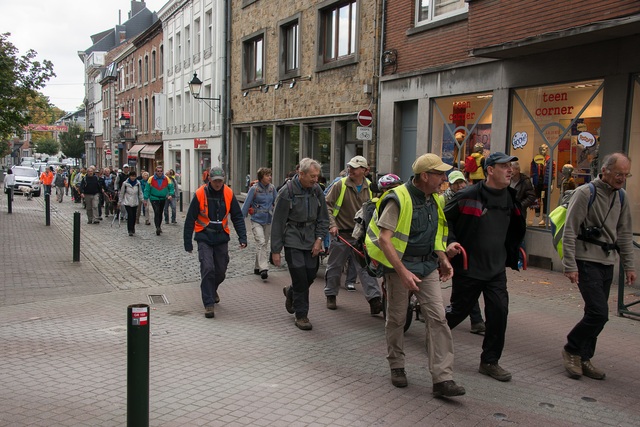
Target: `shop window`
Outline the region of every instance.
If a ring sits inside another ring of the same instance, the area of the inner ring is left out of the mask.
[[[330,164],[331,156],[330,158],[331,146],[331,127],[313,127],[311,130],[311,153],[310,157],[320,162],[322,166],[322,175],[328,179],[330,179]]]
[[[259,34],[251,36],[243,41],[243,86],[254,86],[262,84],[264,78],[263,74],[264,64],[264,33],[259,33]]]
[[[436,99],[433,103],[432,131],[431,150],[438,151],[437,147],[441,146],[441,158],[448,164],[460,166],[469,155],[474,151],[474,147],[482,147],[475,150],[482,150],[483,155],[488,155],[491,150],[491,134],[493,97],[491,93],[482,93],[478,94],[469,94]]]
[[[467,12],[468,8],[467,4],[465,0],[416,0],[416,24],[418,25],[449,17],[458,14]]]
[[[529,225],[549,228],[548,213],[558,205],[564,192],[570,189],[588,182],[597,175],[599,137],[601,124],[603,89],[602,80],[520,89],[512,91],[510,130],[511,146],[511,154],[520,158],[521,172],[531,177],[538,199],[538,207],[534,208],[535,215],[528,214]]]
[[[627,153],[632,160],[631,165],[631,172],[634,178],[626,180],[626,190],[628,194],[635,195],[639,194],[640,190],[640,180],[634,177],[640,176],[640,74],[634,77],[633,90],[633,98],[631,112],[631,117],[629,141]],[[630,206],[632,215],[633,232],[636,243],[640,243],[640,204],[637,197],[632,197],[628,198],[631,202]]]
[[[357,25],[358,21],[357,0],[349,0],[351,1],[331,2],[327,6],[319,8],[319,14],[318,37],[319,43],[318,62],[317,67],[321,69],[324,65],[339,66],[354,62],[357,48]]]
[[[248,191],[246,176],[250,183],[250,167],[251,145],[251,141],[250,128],[241,129],[237,147],[238,161],[237,160],[238,172],[237,178],[242,183],[241,187],[244,192]]]
[[[280,146],[280,157],[282,160],[283,167],[281,171],[283,179],[285,177],[292,171],[294,171],[300,160],[300,126],[295,125],[293,126],[286,126],[283,131],[283,140]]]

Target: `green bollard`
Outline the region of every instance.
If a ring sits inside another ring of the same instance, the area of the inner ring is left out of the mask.
[[[73,262],[80,262],[80,212],[74,212],[73,233]]]
[[[47,193],[45,195],[45,222],[46,226],[50,226],[50,195],[51,194]]]
[[[148,304],[134,304],[128,306],[127,337],[127,346],[128,350],[127,359],[127,427],[149,427],[149,421],[149,308]]]

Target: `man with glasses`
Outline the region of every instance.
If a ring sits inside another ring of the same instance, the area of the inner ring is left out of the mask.
[[[324,288],[327,308],[333,310],[337,309],[337,303],[336,299],[340,288],[340,282],[343,268],[353,250],[351,246],[357,243],[352,235],[355,224],[355,215],[365,202],[373,198],[370,183],[366,176],[369,171],[367,160],[362,156],[355,156],[347,164],[347,176],[342,178],[333,185],[326,196],[326,202],[330,220],[329,231],[332,237],[325,276],[326,283]],[[371,315],[377,315],[382,311],[381,292],[377,280],[368,274],[365,268],[357,266],[358,274],[366,298],[369,303]]]
[[[593,365],[590,360],[594,356],[597,338],[608,319],[608,299],[615,266],[618,262],[618,251],[622,262],[626,284],[630,285],[635,281],[634,256],[631,209],[622,188],[630,176],[631,162],[625,153],[614,153],[604,157],[600,176],[592,181],[596,194],[590,204],[591,192],[588,184],[576,189],[569,203],[563,237],[563,260],[564,274],[572,283],[577,285],[584,301],[584,316],[568,334],[566,343],[562,351],[563,363],[569,377],[576,379],[584,375],[590,378],[601,380],[605,378],[605,372]]]
[[[484,164],[486,179],[457,193],[444,210],[449,227],[448,243],[460,243],[468,255],[468,268],[464,270],[460,247],[451,247],[447,252],[455,271],[452,282],[451,305],[447,313],[448,326],[453,329],[466,318],[482,293],[485,305],[486,330],[483,342],[479,372],[501,381],[509,381],[512,375],[498,364],[504,347],[508,313],[508,300],[506,266],[518,271],[519,249],[527,228],[515,191],[510,185],[512,170],[511,162],[519,159],[496,151],[487,157]]]
[[[465,394],[465,388],[453,382],[453,370],[454,352],[451,332],[446,320],[440,281],[449,280],[453,274],[453,269],[446,255],[448,230],[443,210],[443,201],[438,194],[440,187],[447,179],[445,172],[453,167],[444,163],[439,156],[429,153],[419,157],[412,166],[414,176],[405,184],[394,188],[385,193],[369,225],[366,240],[367,249],[370,256],[385,266],[385,279],[388,305],[386,315],[385,334],[387,342],[387,358],[391,371],[391,383],[397,387],[406,387],[408,383],[405,370],[404,333],[409,292],[413,292],[419,301],[421,311],[425,319],[428,365],[433,384],[433,395],[438,396],[459,396]]]
[[[154,222],[156,229],[156,235],[160,235],[162,232],[161,226],[164,207],[167,200],[171,200],[174,194],[174,186],[170,179],[163,174],[163,166],[157,166],[154,175],[150,177],[144,191],[144,201],[150,201],[154,212]]]

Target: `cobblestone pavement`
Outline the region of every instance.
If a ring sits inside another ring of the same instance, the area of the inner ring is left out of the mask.
[[[17,196],[9,216],[5,197],[0,202],[3,268],[0,277],[0,426],[125,426],[127,407],[127,305],[149,302],[149,295],[163,295],[169,303],[150,303],[150,426],[481,426],[640,426],[640,358],[639,321],[612,315],[600,339],[594,363],[608,372],[605,381],[568,379],[562,367],[560,352],[567,332],[581,316],[582,301],[576,288],[559,273],[536,269],[508,273],[511,302],[506,346],[500,365],[513,372],[513,381],[503,384],[477,373],[482,337],[470,334],[467,321],[453,331],[456,352],[455,379],[466,387],[467,395],[453,399],[432,398],[424,344],[424,324],[414,321],[405,338],[409,387],[400,390],[390,385],[382,317],[370,317],[362,291],[339,293],[337,311],[325,309],[321,268],[311,291],[312,332],[299,331],[283,307],[282,287],[290,282],[285,269],[272,269],[266,282],[253,274],[253,248],[239,250],[235,235],[230,246],[231,261],[215,319],[205,319],[200,298],[197,255],[182,250],[182,214],[178,213],[178,225],[163,225],[164,233],[157,237],[152,226],[138,225],[136,236],[128,237],[125,223],[119,227],[106,219],[99,225],[88,225],[81,212],[81,262],[72,263],[73,213],[81,206],[68,201],[52,204],[51,226],[45,226],[43,197],[29,201]],[[628,288],[626,299],[638,298],[638,288]],[[613,288],[610,308],[614,309],[617,295]],[[443,292],[448,299],[449,283],[444,283]]]

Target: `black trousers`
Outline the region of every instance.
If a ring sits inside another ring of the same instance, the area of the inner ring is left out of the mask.
[[[590,360],[594,355],[598,336],[608,320],[608,299],[613,278],[614,266],[592,262],[576,260],[579,273],[579,280],[578,287],[585,303],[583,317],[568,334],[565,350],[571,354],[580,355],[582,360]]]
[[[136,206],[129,206],[125,205],[125,207],[127,214],[127,228],[129,233],[135,233],[135,229],[136,217],[135,215],[138,207]]]
[[[481,293],[483,295],[485,306],[485,318],[486,330],[482,347],[481,362],[494,364],[499,361],[504,347],[507,322],[509,297],[508,299],[506,272],[504,271],[490,280],[478,280],[467,276],[455,275],[452,280],[451,306],[446,314],[448,325],[452,330],[470,314]]]
[[[303,250],[285,247],[285,257],[292,281],[292,285],[287,292],[292,292],[293,302],[293,306],[296,318],[308,317],[309,305],[309,288],[316,276],[319,265],[319,257],[312,257],[311,250]]]
[[[154,222],[156,229],[162,228],[161,227],[163,214],[165,202],[167,200],[153,200],[151,202],[154,213]]]

